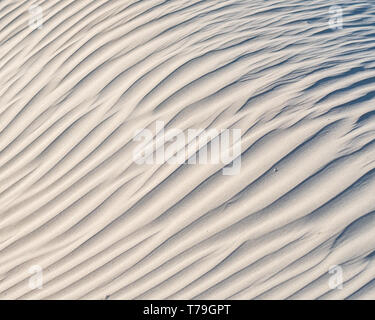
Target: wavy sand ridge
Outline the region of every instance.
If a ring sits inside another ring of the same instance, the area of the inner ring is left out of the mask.
[[[127,0],[60,0],[30,1],[2,0],[0,7],[0,299],[258,299],[375,298],[375,192],[375,8],[371,1],[336,1],[344,9],[344,29],[332,30],[328,24],[331,1],[307,0],[278,1],[216,0],[131,1]],[[137,128],[152,127],[156,120],[166,122],[170,128],[241,128],[242,162],[240,175],[222,176],[222,165],[154,164],[137,165],[132,158],[134,132]],[[35,3],[43,9],[43,27],[35,30],[29,26],[29,6]],[[341,290],[331,290],[329,268],[338,264],[343,270],[344,284]],[[29,268],[35,264],[43,268],[43,288],[32,290],[29,281]]]

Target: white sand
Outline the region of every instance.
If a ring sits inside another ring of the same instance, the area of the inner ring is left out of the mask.
[[[375,7],[372,1],[353,0],[344,2],[344,29],[330,30],[329,7],[337,1],[315,0],[171,0],[81,0],[1,0],[0,5],[0,299],[375,299],[375,150]],[[164,121],[170,128],[238,128],[242,130],[242,164],[240,175],[224,176],[221,164],[193,165],[138,165],[132,161],[133,134],[138,128],[153,127],[154,121]],[[29,22],[32,3],[43,9],[43,25],[35,31]],[[342,289],[332,288],[330,268],[337,265],[341,268],[343,279]],[[42,269],[42,289],[30,286],[33,265]]]

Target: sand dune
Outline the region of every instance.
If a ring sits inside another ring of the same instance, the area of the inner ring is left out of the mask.
[[[273,0],[138,0],[43,0],[1,0],[0,10],[0,299],[375,299],[375,7],[373,1]],[[137,130],[148,128],[156,141],[161,136],[155,127],[157,120],[165,123],[167,129],[241,130],[241,166],[239,174],[223,175],[224,163],[166,163],[136,164],[133,155],[139,143],[133,139]],[[332,5],[339,5],[343,12],[343,28],[332,27]],[[37,274],[43,283],[37,288],[31,284]]]

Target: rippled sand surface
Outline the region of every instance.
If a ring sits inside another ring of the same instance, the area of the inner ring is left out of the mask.
[[[0,5],[0,299],[375,299],[375,1],[277,0],[80,0],[1,0]],[[241,172],[235,175],[222,175],[223,164],[137,164],[133,161],[134,133],[139,128],[153,128],[156,121],[164,121],[170,128],[241,129]],[[343,9],[343,28],[332,28],[330,8],[334,3]],[[42,288],[30,286],[33,267],[41,268]],[[34,3],[39,6],[42,24],[35,29]],[[341,288],[331,288],[340,275],[343,281]]]

